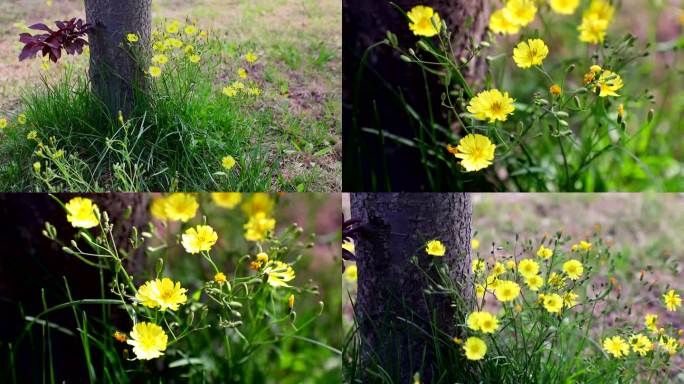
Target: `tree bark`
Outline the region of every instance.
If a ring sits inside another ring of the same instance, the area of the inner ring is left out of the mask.
[[[343,0],[343,93],[344,191],[366,191],[372,188],[371,168],[378,174],[383,174],[382,157],[386,158],[387,164],[402,164],[388,167],[388,175],[394,190],[403,191],[421,191],[426,181],[417,150],[399,145],[387,139],[383,146],[376,135],[360,132],[360,127],[375,127],[405,137],[415,137],[415,131],[411,124],[413,118],[406,113],[399,97],[403,98],[420,116],[427,117],[431,108],[438,122],[446,127],[447,121],[442,113],[441,96],[443,88],[433,75],[427,75],[430,103],[427,102],[426,88],[424,75],[417,65],[403,62],[396,51],[387,45],[372,49],[368,54],[366,67],[360,68],[360,60],[368,47],[384,39],[388,30],[397,35],[400,46],[404,48],[414,47],[419,39],[409,30],[406,18],[386,0]],[[456,56],[463,55],[470,39],[476,42],[484,39],[489,17],[488,1],[478,0],[394,0],[406,12],[416,5],[432,6],[446,22],[452,34],[452,42]],[[485,62],[481,58],[473,61],[464,75],[470,80],[482,78],[485,70]],[[355,78],[360,69],[364,72],[360,79]],[[386,191],[385,186],[381,184],[375,187]]]
[[[356,250],[358,273],[358,293],[356,307],[361,340],[360,353],[363,366],[381,365],[398,383],[409,383],[415,372],[421,372],[422,383],[430,383],[435,373],[433,340],[417,329],[431,333],[431,319],[435,320],[440,330],[451,334],[456,324],[453,311],[448,299],[444,297],[430,297],[424,293],[429,286],[427,278],[421,269],[434,274],[430,267],[433,256],[429,256],[424,252],[426,242],[437,238],[447,247],[447,254],[439,260],[449,265],[454,281],[463,281],[470,265],[471,220],[472,210],[470,195],[447,193],[406,193],[402,194],[378,193],[356,193],[351,195],[351,217],[362,221],[364,228],[358,239]],[[416,255],[420,269],[410,261]]]
[[[87,22],[94,27],[89,34],[90,54],[90,78],[93,90],[108,108],[110,114],[115,114],[121,111],[125,116],[129,116],[133,110],[135,94],[145,89],[145,79],[142,64],[135,61],[125,42],[128,33],[136,33],[139,37],[139,41],[134,44],[143,53],[148,53],[151,31],[151,0],[85,0]]]
[[[49,222],[56,227],[58,238],[68,244],[77,231],[67,222],[65,210],[48,194],[0,194],[0,242],[2,249],[0,260],[0,313],[4,314],[0,319],[0,351],[4,352],[7,344],[14,341],[27,323],[20,315],[20,305],[25,315],[32,316],[42,312],[41,289],[45,288],[45,296],[48,307],[68,301],[62,276],[67,277],[73,299],[97,298],[100,293],[100,282],[97,270],[85,264],[72,255],[66,254],[59,245],[43,236],[41,232],[45,227],[45,222]],[[148,196],[144,194],[122,194],[80,194],[94,200],[102,212],[107,211],[114,226],[115,240],[121,249],[130,251],[129,237],[134,226],[143,229],[148,220],[147,208]],[[56,331],[51,334],[53,346],[60,346],[53,351],[56,375],[60,382],[80,382],[87,376],[79,338],[66,336]],[[15,352],[16,371],[28,374],[21,381],[30,382],[38,381],[40,372],[35,370],[35,350],[31,351],[27,337]],[[68,309],[49,314],[48,320],[68,329],[75,330],[76,326],[72,312]],[[8,369],[1,369],[10,361],[0,353],[0,382],[9,382]],[[35,342],[34,348],[40,348],[41,326],[35,326],[32,331]],[[142,253],[136,253],[130,257],[139,269],[144,261]],[[99,306],[82,307],[88,313],[97,316],[101,310]],[[56,195],[61,201],[66,202],[75,195]],[[108,276],[104,276],[106,285],[110,280]],[[118,316],[115,312],[113,321],[117,321]],[[98,327],[96,323],[89,327]]]

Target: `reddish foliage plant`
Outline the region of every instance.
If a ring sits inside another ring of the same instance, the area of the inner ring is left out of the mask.
[[[62,48],[69,54],[82,53],[84,46],[88,44],[84,37],[90,29],[90,25],[79,19],[74,18],[68,21],[56,21],[57,30],[53,30],[43,23],[38,23],[28,27],[31,29],[44,31],[48,33],[32,35],[29,33],[24,33],[20,34],[20,42],[25,45],[19,56],[20,61],[29,58],[33,58],[38,53],[42,51],[43,56],[49,55],[50,60],[56,63],[61,56]]]

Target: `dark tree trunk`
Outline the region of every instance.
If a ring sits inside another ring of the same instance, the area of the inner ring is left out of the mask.
[[[398,53],[386,45],[370,50],[361,79],[356,78],[360,68],[360,60],[368,47],[384,39],[388,30],[397,35],[400,46],[404,48],[415,47],[418,38],[410,32],[406,18],[386,0],[343,0],[343,93],[344,191],[366,191],[372,188],[371,169],[377,174],[383,173],[381,156],[386,156],[389,176],[395,191],[421,191],[425,181],[420,175],[424,174],[416,150],[400,146],[386,139],[383,153],[377,136],[359,132],[362,127],[380,128],[403,137],[415,137],[415,132],[410,123],[414,120],[404,110],[398,94],[421,116],[428,117],[429,111],[423,74],[417,65],[400,61]],[[482,40],[485,34],[489,16],[489,2],[482,0],[393,0],[406,12],[416,5],[427,5],[433,7],[446,22],[452,34],[455,55],[462,55],[470,39],[476,42]],[[446,126],[445,116],[441,115],[441,95],[443,88],[433,75],[427,75],[432,109],[438,122]],[[478,59],[464,72],[468,79],[478,79],[484,75],[485,65],[484,60]],[[385,185],[379,183],[376,188],[386,190]]]
[[[405,193],[401,194],[379,193],[357,193],[351,195],[351,218],[360,219],[365,227],[358,240],[357,251],[358,279],[357,316],[361,338],[361,351],[362,365],[369,366],[378,363],[387,371],[398,379],[398,383],[408,383],[415,372],[420,372],[423,383],[429,383],[434,375],[434,342],[416,328],[431,333],[430,318],[434,319],[442,331],[449,333],[453,331],[456,324],[450,302],[445,298],[430,298],[424,293],[428,285],[426,276],[409,260],[416,255],[422,270],[428,270],[433,256],[427,256],[424,251],[426,240],[439,239],[448,249],[442,261],[448,264],[454,281],[463,281],[470,264],[471,221],[472,211],[470,195],[466,194]]]
[[[151,0],[85,0],[87,22],[94,27],[89,35],[90,51],[90,77],[93,90],[109,109],[109,113],[115,114],[121,111],[128,117],[133,109],[133,99],[136,91],[145,90],[145,79],[141,62],[136,64],[125,44],[127,33],[136,33],[140,39],[135,45],[143,51],[148,51],[151,31]]]
[[[3,315],[0,321],[0,382],[9,382],[6,351],[6,346],[17,338],[27,322],[20,316],[20,305],[25,315],[32,316],[42,312],[41,291],[44,287],[48,307],[68,301],[62,276],[67,277],[73,299],[96,298],[100,296],[100,283],[98,271],[63,251],[59,245],[40,234],[45,227],[45,222],[49,222],[56,227],[58,238],[68,244],[77,231],[67,222],[65,210],[47,194],[0,194],[0,243],[2,247],[0,259],[0,311]],[[130,251],[129,237],[134,226],[143,229],[148,220],[147,208],[148,196],[143,194],[80,194],[94,200],[102,211],[107,211],[114,226],[115,240],[121,250]],[[56,330],[52,335],[53,346],[60,346],[53,351],[57,381],[82,382],[87,375],[79,338],[66,336]],[[33,352],[29,348],[29,339],[25,338],[16,353],[16,372],[27,375],[20,380],[24,382],[37,382],[40,375],[39,363],[33,360],[39,353],[41,346],[41,327],[36,325],[33,329]],[[76,326],[71,310],[67,309],[49,314],[48,320],[68,329],[75,330]],[[143,255],[137,252],[130,257],[135,264],[134,268],[141,268]],[[82,308],[97,315],[101,309],[98,305]],[[65,203],[75,195],[62,194],[56,196]],[[105,275],[105,285],[111,280]],[[113,313],[115,322],[118,317]]]

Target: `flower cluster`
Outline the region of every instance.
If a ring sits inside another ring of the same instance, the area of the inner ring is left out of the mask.
[[[165,67],[173,63],[178,65],[184,62],[194,64],[198,64],[202,61],[201,49],[208,36],[206,31],[200,31],[194,23],[183,24],[177,20],[172,20],[163,24],[160,28],[152,29],[151,40],[153,55],[151,59],[151,64],[146,71],[151,77],[156,78],[162,75]],[[126,40],[131,46],[135,46],[139,41],[139,36],[134,33],[127,33]]]
[[[469,98],[465,110],[469,113],[460,115],[487,122],[487,126],[474,123],[471,128],[464,124],[465,133],[456,146],[446,143],[446,150],[456,158],[465,172],[475,172],[486,168],[493,164],[497,147],[490,138],[498,132],[499,123],[506,123],[516,110],[516,99],[510,96],[509,92],[494,88],[486,89],[476,93],[472,92],[464,79],[460,84],[464,89],[464,96]],[[550,49],[542,38],[531,38],[519,42],[513,49],[511,57],[517,67],[524,70],[535,69],[549,82],[549,93],[562,109],[561,98],[563,91],[548,72],[544,69],[543,64],[550,54]],[[537,2],[530,0],[509,0],[491,15],[489,27],[494,33],[515,34],[534,21],[538,11]],[[583,21],[580,27],[580,40],[593,43],[602,42],[608,25],[614,14],[614,7],[604,0],[593,0],[583,14]],[[428,38],[437,36],[445,55],[449,56],[448,47],[440,33],[442,24],[439,14],[429,7],[418,4],[408,12],[409,28],[416,36]],[[592,90],[600,97],[619,97],[618,91],[624,85],[618,73],[594,64],[590,72],[584,76],[584,91]],[[580,5],[579,0],[550,0],[549,5],[554,12],[563,15],[572,15]],[[558,121],[560,127],[569,125],[563,118],[569,115],[563,111],[555,111],[552,105],[549,111]],[[419,62],[423,61],[413,51],[409,51],[412,57],[404,56],[404,60]],[[483,130],[486,134],[471,132],[471,130]],[[477,45],[473,50],[473,55],[479,54]],[[624,114],[624,107],[620,106],[619,115]],[[433,50],[425,48],[428,53],[435,54]],[[451,104],[455,110],[463,107]],[[424,61],[423,65],[428,65],[430,61]],[[440,57],[437,53],[436,60],[440,61]],[[419,48],[429,46],[420,44]],[[581,89],[572,92],[581,93]],[[522,103],[530,103],[527,99]]]
[[[229,98],[235,97],[242,93],[247,95],[256,96],[261,95],[262,91],[256,83],[250,82],[246,84],[242,80],[248,79],[249,75],[249,71],[242,67],[237,70],[237,74],[240,80],[236,80],[222,89],[222,93]],[[249,51],[244,57],[245,62],[250,66],[257,62],[258,58],[253,52]]]
[[[161,260],[155,277],[136,287],[132,278],[121,265],[124,257],[109,249],[117,245],[111,243],[113,227],[106,212],[102,212],[94,201],[86,197],[74,197],[64,204],[66,219],[72,226],[79,229],[81,238],[103,255],[85,251],[74,241],[64,248],[67,253],[74,254],[94,266],[101,266],[86,259],[94,254],[105,260],[111,259],[114,264],[110,269],[115,272],[115,282],[112,286],[112,292],[121,299],[121,304],[130,315],[133,326],[129,334],[117,331],[112,335],[116,340],[131,345],[136,358],[145,361],[163,356],[172,338],[174,343],[190,331],[188,327],[180,334],[165,320],[165,316],[171,316],[178,321],[185,313],[190,316],[193,310],[183,308],[192,302],[194,306],[201,305],[199,291],[190,298],[187,289],[181,282],[164,275]],[[211,276],[206,278],[205,293],[218,304],[230,310],[226,313],[234,319],[221,321],[220,326],[235,328],[241,325],[240,314],[235,310],[243,305],[236,300],[248,300],[254,288],[248,288],[247,284],[272,286],[272,295],[282,298],[289,315],[294,315],[295,296],[288,292],[296,276],[294,268],[282,259],[288,250],[288,243],[272,237],[275,231],[275,219],[271,218],[276,202],[270,195],[263,193],[249,195],[242,204],[242,210],[247,217],[245,241],[256,241],[255,247],[258,251],[254,261],[250,262],[247,276],[229,275],[221,271],[212,254],[220,240],[219,234],[208,224],[199,224],[187,228],[174,238],[190,256],[200,254],[213,269]],[[131,244],[143,245],[143,238],[152,239],[156,236],[164,244],[169,221],[184,223],[194,220],[200,208],[199,195],[185,193],[173,193],[152,199],[148,210],[157,221],[150,224],[150,232],[131,238]],[[220,208],[234,209],[243,199],[240,193],[213,193],[212,200]],[[56,234],[48,223],[45,235],[57,242]],[[242,288],[234,292],[232,287],[241,284]],[[301,233],[301,229],[295,226],[295,234]]]

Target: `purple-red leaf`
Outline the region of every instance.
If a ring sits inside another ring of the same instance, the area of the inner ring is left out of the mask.
[[[48,32],[53,32],[48,26],[42,23],[37,23],[30,26],[29,25],[29,29],[40,30],[41,30]]]
[[[37,23],[29,27],[31,29],[45,31],[49,33],[33,35],[26,33],[20,34],[19,41],[25,45],[19,56],[20,61],[25,59],[34,57],[37,53],[42,51],[43,56],[49,56],[50,60],[57,62],[61,57],[63,48],[67,54],[83,53],[83,46],[88,43],[81,37],[86,36],[91,26],[80,19],[72,18],[71,20],[65,21],[56,21],[55,23],[59,30],[54,31],[46,25],[42,23]]]

